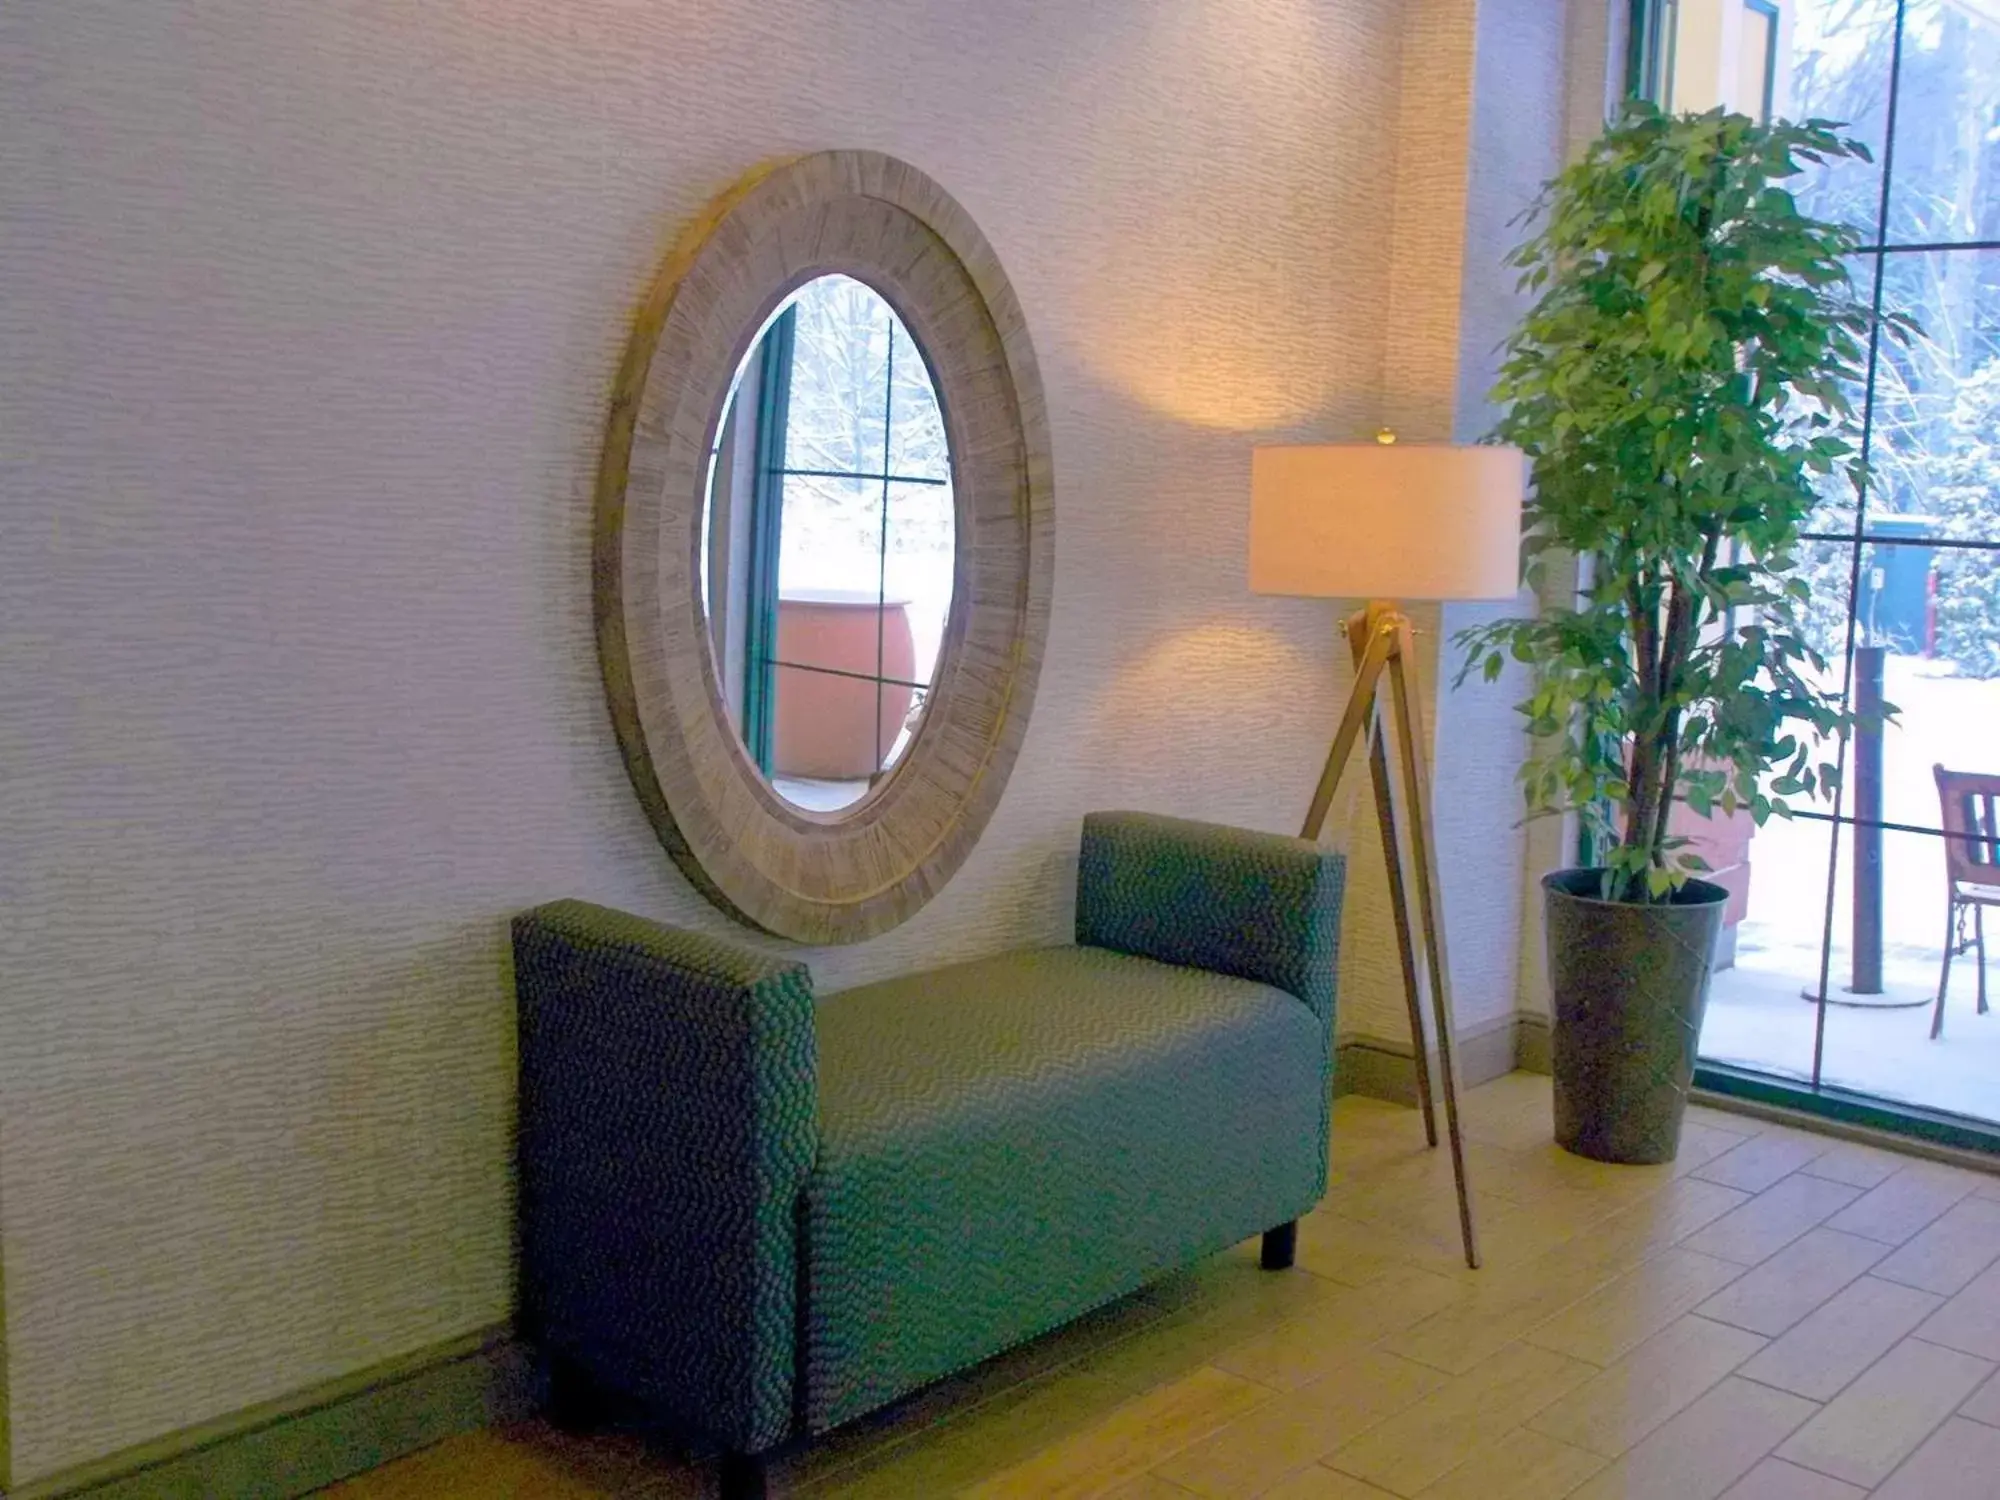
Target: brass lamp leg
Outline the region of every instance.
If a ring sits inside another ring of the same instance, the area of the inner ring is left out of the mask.
[[[1407,891],[1404,878],[1379,701],[1371,704],[1368,729],[1370,778],[1372,782],[1413,1047],[1416,1083],[1428,1146],[1435,1148],[1439,1141],[1424,1026]],[[1369,615],[1364,611],[1352,616],[1346,624],[1350,647],[1358,665],[1366,649],[1369,633]]]
[[[1428,806],[1423,759],[1411,705],[1406,659],[1414,655],[1408,620],[1399,616],[1394,627],[1398,648],[1389,657],[1389,669],[1405,785],[1412,820],[1415,886],[1423,931],[1436,1022],[1439,1059],[1464,1250],[1468,1267],[1478,1269],[1480,1262],[1466,1177],[1454,1071],[1448,968],[1436,894],[1436,843]],[[1420,1050],[1425,1043],[1420,1031],[1415,1042]]]
[[[1321,835],[1338,785],[1361,728],[1372,720],[1380,676],[1396,644],[1393,631],[1372,631],[1363,650],[1357,655],[1356,678],[1302,828],[1301,838],[1315,842]]]
[[[1428,1142],[1434,1148],[1438,1144],[1426,1039],[1422,1019],[1408,887],[1404,881],[1377,690],[1385,669],[1390,675],[1403,774],[1412,820],[1416,894],[1424,933],[1426,962],[1431,972],[1440,1066],[1464,1251],[1469,1268],[1480,1267],[1458,1115],[1444,946],[1435,893],[1436,849],[1424,793],[1422,750],[1415,736],[1405,661],[1414,654],[1407,618],[1390,606],[1376,603],[1350,617],[1345,626],[1357,668],[1354,685],[1300,835],[1315,842],[1321,835],[1344,769],[1364,728],[1368,732],[1370,762],[1412,1034],[1414,1059]]]

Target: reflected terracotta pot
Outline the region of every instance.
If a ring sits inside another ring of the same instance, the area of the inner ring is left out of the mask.
[[[802,592],[779,599],[776,654],[782,663],[774,672],[773,773],[778,776],[830,780],[862,780],[874,774],[889,755],[909,713],[915,694],[909,686],[877,683],[800,668],[816,668],[874,676],[879,638],[882,677],[914,680],[914,646],[906,601],[878,601],[875,595],[832,591]]]

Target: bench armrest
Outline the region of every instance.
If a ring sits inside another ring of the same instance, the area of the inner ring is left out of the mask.
[[[792,1424],[797,1263],[795,1209],[817,1148],[815,1048],[811,978],[803,965],[775,960],[600,907],[565,900],[524,913],[513,924],[520,1049],[520,1174],[523,1324],[529,1334],[612,1389],[640,1397],[741,1452],[759,1452],[781,1439]]]
[[[1304,840],[1143,813],[1092,813],[1085,820],[1079,869],[1076,942],[1267,983],[1299,997],[1330,1027],[1333,1018],[1344,873],[1344,857]]]

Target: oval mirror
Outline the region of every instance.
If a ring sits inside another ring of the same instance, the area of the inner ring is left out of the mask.
[[[1023,310],[992,248],[960,205],[916,168],[877,153],[841,150],[798,158],[752,174],[696,218],[644,299],[614,392],[597,494],[593,609],[611,717],[638,800],[674,863],[719,908],[770,933],[807,942],[855,942],[895,927],[933,898],[966,860],[1001,798],[1025,737],[1047,639],[1053,571],[1053,486],[1046,411]]]
[[[827,274],[806,281],[776,310],[735,373],[710,463],[702,526],[701,592],[720,695],[745,752],[777,795],[802,810],[833,814],[859,804],[902,762],[922,723],[943,647],[953,594],[956,531],[949,440],[930,368],[903,320],[880,293],[851,275]]]

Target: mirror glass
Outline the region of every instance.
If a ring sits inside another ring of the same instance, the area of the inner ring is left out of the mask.
[[[804,283],[770,318],[735,375],[710,460],[702,533],[702,590],[717,676],[733,727],[773,790],[794,805],[821,813],[859,803],[898,764],[919,729],[943,643],[954,588],[955,524],[950,456],[938,397],[923,354],[891,305],[863,281],[827,274]]]

